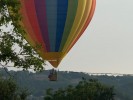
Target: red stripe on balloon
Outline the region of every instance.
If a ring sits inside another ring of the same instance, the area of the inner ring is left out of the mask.
[[[40,45],[41,43],[44,49],[45,52],[46,50],[46,48],[42,38],[40,29],[38,23],[36,15],[35,7],[34,0],[24,0],[26,10],[29,22],[30,22],[32,29],[34,33],[35,34],[31,34],[34,35],[37,40],[37,41]]]
[[[96,0],[93,0],[92,3],[92,5],[90,13],[86,22],[83,28],[78,36],[72,43],[68,49],[67,53],[68,52],[70,51],[70,50],[78,40],[84,32],[89,24],[94,14],[96,4]]]
[[[22,5],[22,8],[20,12],[22,13],[22,21],[24,25],[24,28],[27,30],[25,31],[29,33],[26,34],[29,34],[31,39],[33,40],[31,41],[35,40],[36,42],[36,40],[35,36],[32,35],[33,31],[29,22],[26,11],[25,7],[24,0],[20,0]]]

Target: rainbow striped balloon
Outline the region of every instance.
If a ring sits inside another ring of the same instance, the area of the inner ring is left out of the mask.
[[[22,6],[21,7],[22,20],[21,24],[25,29],[26,33],[24,37],[30,44],[32,46],[35,48],[38,46],[37,51],[44,60],[48,60],[53,66],[53,67],[57,67],[63,58],[69,51],[77,41],[83,33],[87,27],[91,20],[94,13],[96,2],[96,0],[20,0]]]

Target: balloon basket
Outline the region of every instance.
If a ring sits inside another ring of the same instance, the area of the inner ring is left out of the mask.
[[[48,77],[49,79],[49,81],[57,81],[57,71],[53,69],[49,71],[51,72],[50,73]]]

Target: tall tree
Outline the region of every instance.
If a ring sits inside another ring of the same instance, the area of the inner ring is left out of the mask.
[[[23,35],[27,33],[25,31],[19,23],[21,19],[21,16],[19,12],[21,6],[19,0],[0,0],[0,66],[7,66],[12,65],[14,67],[22,68],[27,70],[27,69],[31,68],[35,70],[36,71],[41,70],[45,67],[43,67],[45,64],[44,60],[35,52],[35,48],[36,49],[39,47],[33,48],[31,47],[28,42],[24,39]]]

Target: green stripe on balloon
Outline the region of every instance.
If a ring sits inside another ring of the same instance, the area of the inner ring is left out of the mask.
[[[62,39],[60,47],[60,50],[58,51],[62,51],[62,50],[68,37],[72,27],[76,14],[78,5],[78,0],[69,0],[68,3],[68,9],[66,21],[64,30]]]

